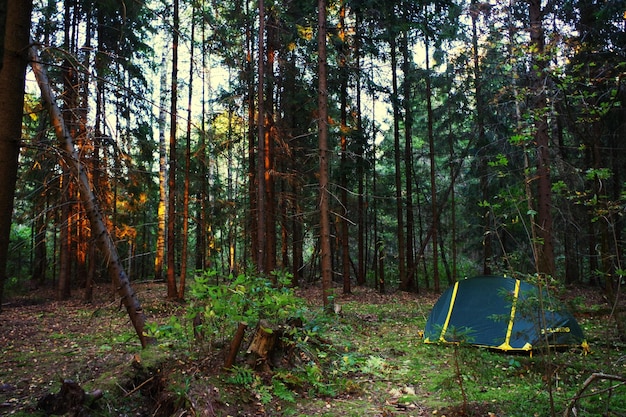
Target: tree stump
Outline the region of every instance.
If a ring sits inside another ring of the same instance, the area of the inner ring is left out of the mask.
[[[277,336],[277,332],[265,321],[261,320],[258,324],[251,342],[247,350],[247,354],[252,354],[257,364],[263,363],[267,363],[268,356],[276,344]]]

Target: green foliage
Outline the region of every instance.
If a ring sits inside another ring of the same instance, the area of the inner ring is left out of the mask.
[[[152,322],[147,323],[145,327],[145,331],[149,337],[159,340],[162,345],[170,345],[174,343],[178,340],[186,340],[186,335],[187,333],[185,328],[177,316],[169,316],[168,322],[164,324],[160,324]]]
[[[288,319],[301,318],[306,311],[304,301],[296,296],[290,287],[291,277],[288,273],[277,272],[273,274],[273,279],[251,275],[241,274],[235,277],[231,276],[221,284],[212,284],[219,274],[212,270],[196,276],[191,285],[190,293],[194,300],[188,312],[187,317],[192,318],[199,314],[202,318],[201,330],[209,337],[218,338],[230,337],[240,322],[252,324],[256,323],[260,320],[265,320],[271,323],[283,323]]]
[[[281,401],[291,403],[295,402],[296,394],[288,387],[284,378],[288,378],[289,374],[284,374],[278,373],[272,377],[270,384],[266,384],[260,376],[256,374],[252,369],[244,366],[234,366],[231,374],[226,380],[228,383],[239,386],[247,390],[262,404],[267,404],[276,398]]]
[[[254,373],[250,368],[244,367],[234,366],[231,372],[231,375],[227,378],[227,382],[232,384],[239,385],[247,387],[251,386],[255,382],[255,377]]]

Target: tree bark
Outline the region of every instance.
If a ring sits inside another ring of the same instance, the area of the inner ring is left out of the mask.
[[[107,229],[99,206],[85,170],[79,159],[78,153],[74,146],[73,140],[63,120],[62,115],[53,95],[47,74],[39,58],[34,46],[29,51],[32,68],[41,91],[44,104],[49,113],[56,136],[65,154],[66,162],[71,169],[73,174],[78,181],[80,198],[91,226],[92,233],[103,256],[107,261],[108,272],[112,281],[116,283],[118,292],[141,343],[142,347],[146,347],[151,341],[144,333],[146,319],[143,310],[135,293],[131,287],[129,279],[122,265],[122,261],[118,253],[111,235]]]
[[[268,360],[278,341],[279,337],[278,331],[270,326],[265,320],[260,320],[257,326],[251,342],[246,352],[248,355],[252,354],[252,358],[256,364],[256,367],[261,367],[265,369],[269,369],[269,365]],[[240,324],[238,331],[244,332],[243,324]],[[236,334],[234,342],[237,342],[238,337]]]
[[[485,132],[484,111],[485,106],[483,97],[478,39],[478,19],[480,12],[480,6],[477,4],[478,0],[472,0],[470,8],[470,12],[472,25],[472,47],[474,99],[476,104],[475,117],[475,126],[477,138],[477,146],[480,152],[478,163],[478,173],[480,180],[480,191],[482,201],[490,201],[490,196],[488,182],[488,161],[487,156],[484,150],[488,144]],[[487,209],[480,216],[478,221],[482,223],[483,229],[483,268],[482,272],[485,276],[491,274],[493,232],[491,226],[491,211]]]
[[[190,174],[191,156],[191,141],[192,119],[193,87],[194,58],[195,26],[195,6],[192,5],[191,25],[189,80],[187,107],[187,116],[185,146],[185,163],[182,222],[183,222],[182,233],[181,267],[178,294],[178,298],[183,300],[185,295],[185,290],[188,259],[189,227]]]
[[[390,41],[391,68],[392,74],[392,93],[393,121],[394,151],[395,180],[396,220],[398,260],[398,278],[400,282],[399,289],[403,291],[410,291],[412,288],[412,283],[407,280],[406,267],[405,241],[403,200],[402,193],[402,157],[400,143],[400,104],[398,84],[397,65],[397,46],[395,24],[392,18],[391,26]]]
[[[263,155],[264,173],[263,179],[265,196],[264,202],[265,234],[265,263],[264,270],[269,273],[276,268],[277,251],[276,226],[276,186],[275,175],[276,167],[274,142],[276,138],[276,132],[274,108],[275,106],[273,93],[275,88],[274,66],[276,58],[277,40],[278,35],[277,30],[279,26],[276,16],[277,11],[272,4],[267,14],[266,39],[264,74],[265,85],[260,87],[265,89],[264,104],[263,102],[265,124],[263,145],[264,149]],[[274,280],[275,276],[270,277]]]
[[[157,208],[157,227],[156,246],[154,264],[154,278],[157,282],[163,280],[163,273],[165,254],[166,228],[167,172],[167,155],[165,139],[166,113],[165,107],[166,101],[167,65],[167,55],[165,51],[162,53],[161,65],[159,111],[158,119],[159,151],[159,200]]]
[[[425,43],[426,79],[427,116],[429,151],[430,167],[431,199],[432,215],[432,240],[433,274],[433,285],[435,292],[439,292],[440,288],[439,265],[438,250],[437,246],[438,242],[439,212],[437,205],[436,168],[433,123],[432,95],[430,71],[429,50],[429,40],[426,36]]]
[[[0,194],[0,307],[2,299],[5,281],[13,205],[17,178],[23,113],[25,74],[28,58],[27,52],[29,41],[30,20],[32,5],[32,0],[0,0],[0,127]]]
[[[550,174],[549,137],[546,109],[547,103],[545,90],[547,59],[544,53],[544,35],[542,23],[543,13],[540,0],[528,0],[529,6],[531,57],[533,64],[531,68],[531,103],[535,125],[534,141],[536,145],[537,165],[537,221],[533,223],[536,228],[538,240],[535,244],[537,253],[537,272],[543,274],[554,276],[555,272],[552,208],[552,198]]]
[[[177,161],[176,146],[177,124],[178,68],[179,19],[179,4],[178,0],[174,0],[173,7],[172,56],[171,100],[170,107],[169,165],[168,178],[168,199],[167,222],[167,255],[166,259],[167,265],[167,298],[172,299],[178,298],[176,279],[176,199],[177,195],[176,188],[176,179]]]
[[[265,103],[264,96],[265,90],[264,86],[265,82],[265,59],[264,55],[265,43],[265,6],[263,0],[259,0],[258,5],[259,17],[258,58],[258,109],[256,122],[258,131],[257,139],[258,143],[256,165],[257,165],[256,178],[257,185],[256,194],[256,230],[257,242],[255,258],[258,273],[264,273],[266,264],[266,207],[265,200],[266,196],[265,187],[265,154],[264,149],[265,127]]]
[[[328,130],[328,102],[327,79],[326,24],[326,0],[318,0],[318,118],[319,170],[319,203],[320,225],[320,256],[322,280],[323,300],[324,310],[333,312],[333,304],[331,250],[331,242],[329,208],[329,191]]]
[[[402,37],[403,68],[404,78],[403,84],[405,120],[405,148],[404,152],[405,176],[406,200],[406,256],[407,272],[406,281],[409,285],[410,289],[417,291],[419,290],[418,282],[415,278],[414,230],[414,216],[413,193],[412,185],[413,181],[413,152],[412,143],[413,117],[412,106],[413,106],[411,69],[412,60],[410,52],[409,39],[409,31],[405,30]]]
[[[340,220],[341,236],[341,254],[343,293],[347,294],[351,293],[350,264],[349,242],[348,203],[348,173],[347,158],[348,146],[347,133],[349,129],[347,119],[348,111],[347,107],[348,85],[348,78],[347,57],[349,53],[349,49],[347,46],[347,33],[345,25],[346,9],[345,1],[342,0],[339,13],[340,17],[339,37],[341,41],[340,62],[339,62],[341,74],[340,79],[340,144],[341,148],[340,189],[340,199],[343,211],[343,215]]]
[[[235,362],[236,358],[241,346],[248,324],[244,322],[239,322],[238,328],[234,337],[231,343],[228,355],[225,362],[224,369],[231,369]]]
[[[365,228],[365,213],[367,209],[365,205],[365,187],[364,168],[365,162],[364,157],[366,142],[365,135],[363,131],[363,124],[361,98],[362,88],[360,59],[361,61],[361,49],[360,44],[361,32],[355,33],[355,45],[354,50],[356,70],[357,71],[356,82],[356,114],[357,112],[356,128],[358,135],[356,173],[358,184],[357,209],[358,239],[358,265],[356,281],[358,285],[364,285],[366,282],[366,269],[365,240],[366,235]],[[360,14],[358,11],[355,15],[355,29],[360,32]]]

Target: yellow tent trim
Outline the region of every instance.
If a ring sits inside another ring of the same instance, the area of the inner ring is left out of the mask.
[[[515,286],[512,303],[511,312],[508,325],[504,343],[499,348],[506,350],[512,349],[510,345],[510,340],[515,317],[516,309],[516,305],[518,298],[520,287],[520,280],[517,279],[515,282]],[[508,346],[508,349],[504,347],[502,346]],[[533,347],[529,347],[530,350]],[[524,350],[526,347],[524,345]],[[528,344],[525,345],[529,346]]]
[[[450,304],[447,316],[443,325],[439,341],[445,342],[446,341],[444,336],[446,333],[449,323],[454,305],[457,293],[459,282],[457,281],[454,286],[450,301]]]

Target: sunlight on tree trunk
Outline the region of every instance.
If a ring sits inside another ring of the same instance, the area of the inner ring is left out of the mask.
[[[157,282],[163,280],[163,273],[165,253],[166,215],[167,185],[167,153],[165,137],[166,121],[166,112],[167,54],[165,48],[161,56],[160,76],[160,90],[158,123],[159,177],[159,199],[157,209],[157,220],[156,245],[154,263],[154,278]]]

